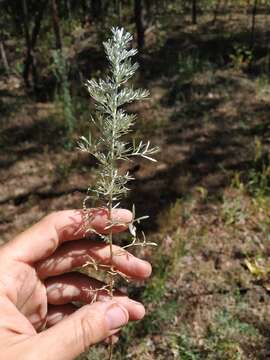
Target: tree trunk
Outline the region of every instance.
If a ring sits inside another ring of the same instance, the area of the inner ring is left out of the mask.
[[[25,37],[27,48],[29,48],[31,47],[30,40],[29,20],[28,9],[27,5],[27,1],[26,0],[22,0],[23,18],[23,25],[25,36]]]
[[[246,13],[248,16],[250,9],[250,0],[247,0],[247,4]]]
[[[252,10],[252,18],[251,31],[250,46],[252,50],[254,48],[255,36],[256,22],[257,8],[258,4],[258,0],[254,0],[254,2]]]
[[[140,51],[141,53],[144,47],[145,41],[144,35],[145,29],[143,15],[143,8],[142,1],[140,0],[134,0],[134,9],[135,21],[137,33],[137,41],[139,53]]]
[[[34,25],[32,32],[31,39],[31,44],[32,48],[35,48],[37,40],[38,34],[39,36],[42,21],[43,17],[46,8],[47,2],[47,0],[45,0],[39,5],[39,9],[36,15]]]
[[[121,25],[122,19],[122,1],[120,0],[116,0],[115,3],[116,12],[118,15],[118,21],[119,25]]]
[[[192,0],[192,24],[195,24],[193,25],[197,24],[197,0]]]
[[[89,12],[87,0],[82,0],[81,4],[83,13],[83,16],[82,25],[85,25],[87,23]]]
[[[29,71],[31,66],[33,62],[32,48],[30,38],[29,24],[29,20],[27,4],[26,0],[22,0],[22,5],[23,13],[22,13],[24,33],[26,45],[26,57],[24,63],[24,67],[23,76],[26,87],[30,87],[29,78]]]
[[[218,0],[215,7],[214,12],[213,21],[212,19],[212,23],[214,26],[217,20],[221,4],[222,0]]]
[[[6,55],[4,47],[4,43],[1,39],[0,42],[0,51],[1,57],[5,71],[8,75],[10,71],[10,70]]]
[[[39,36],[43,16],[47,2],[48,1],[44,0],[38,8],[38,10],[35,16],[34,25],[30,37],[30,20],[28,15],[28,11],[27,4],[26,0],[22,0],[23,10],[23,19],[26,44],[27,49],[26,56],[24,64],[24,68],[23,75],[26,86],[30,88],[29,75],[32,68],[32,79],[35,92],[37,92],[38,79],[36,65],[36,60],[34,52],[34,49],[36,45],[38,34]]]
[[[65,0],[65,7],[67,14],[67,15],[70,20],[71,16],[71,7],[70,0]]]
[[[60,21],[58,11],[58,7],[56,1],[57,0],[51,0],[51,8],[53,25],[55,36],[55,40],[56,48],[60,50],[62,49],[62,40],[60,26]]]
[[[91,10],[94,21],[95,20],[100,18],[102,14],[102,4],[101,0],[91,0]]]

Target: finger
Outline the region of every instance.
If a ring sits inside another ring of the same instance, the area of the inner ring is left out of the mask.
[[[33,226],[18,236],[12,241],[7,244],[6,248],[13,259],[30,263],[35,262],[52,254],[60,244],[66,241],[81,239],[81,238],[86,236],[85,223],[85,213],[81,210],[67,210],[53,213],[49,215]],[[89,214],[91,220],[87,223],[87,228],[92,229],[97,232],[102,233],[106,232],[106,227],[109,223],[107,209],[102,208],[100,209],[93,209],[89,210]],[[130,211],[122,209],[113,209],[113,220],[122,224],[130,222],[132,219],[132,215]],[[109,230],[117,233],[118,232],[125,230],[127,226],[121,225],[116,225]]]
[[[85,275],[77,273],[70,273],[48,279],[45,284],[46,285],[48,302],[54,305],[61,305],[76,301],[87,303],[91,303],[93,301],[108,301],[110,297],[108,290],[108,285],[106,288],[105,284],[99,281],[92,279]],[[145,310],[143,305],[130,299],[125,295],[119,291],[114,292],[114,300],[118,303],[125,307],[129,314],[129,320],[139,320],[143,318],[145,314]]]
[[[72,304],[65,304],[63,305],[57,305],[59,306],[53,305],[49,305],[48,309],[46,326],[49,328],[73,313],[79,308]]]
[[[80,240],[63,244],[56,252],[46,259],[41,261],[36,265],[36,269],[40,278],[43,279],[52,276],[58,275],[72,270],[94,260],[101,270],[106,268],[98,265],[111,265],[110,246],[103,243],[86,240]],[[113,254],[112,264],[116,270],[131,278],[142,280],[149,277],[151,274],[151,265],[147,262],[136,257],[117,246],[113,246]]]
[[[72,304],[66,304],[64,305],[50,305],[48,310],[47,323],[47,328],[48,328],[55,325],[60,321],[61,321],[68,316],[72,314],[77,310],[78,310],[78,307]],[[119,333],[117,333],[105,339],[104,342],[107,344],[111,344],[109,343],[115,344],[118,342],[119,338]]]
[[[73,313],[79,308],[72,304],[66,304],[64,305],[57,305],[59,306],[51,305],[49,306],[47,318],[47,328],[48,328],[55,325],[62,320]],[[119,338],[119,334],[117,333],[105,339],[104,343],[111,344],[109,343],[115,344],[118,342]]]
[[[86,350],[90,346],[107,338],[118,332],[120,328],[128,322],[128,313],[125,308],[113,301],[106,302],[98,302],[94,304],[84,306],[52,327],[34,337],[33,341],[30,345],[32,350],[31,354],[37,355],[46,350],[46,358],[50,359],[67,360],[71,360]]]
[[[48,310],[47,323],[47,328],[48,328],[55,325],[60,321],[61,321],[68,316],[72,314],[77,310],[78,310],[78,307],[72,304],[67,304],[63,305],[60,305],[56,306],[51,304]],[[118,342],[119,338],[119,333],[117,333],[105,339],[104,342],[107,344],[115,344]]]

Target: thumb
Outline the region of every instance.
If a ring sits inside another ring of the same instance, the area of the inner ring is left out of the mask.
[[[83,352],[90,346],[101,341],[115,333],[124,325],[128,322],[129,317],[128,312],[125,308],[114,301],[110,301],[106,302],[97,302],[91,305],[87,305],[81,308],[71,315],[49,329],[37,335],[35,340],[37,341],[36,345],[41,356],[39,354],[39,359],[73,360],[77,356]]]

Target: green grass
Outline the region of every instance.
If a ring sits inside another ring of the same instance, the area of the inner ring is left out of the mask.
[[[173,323],[174,318],[176,317],[179,310],[179,305],[176,300],[169,300],[171,301],[166,301],[162,304],[158,306],[151,312],[146,317],[143,323],[143,327],[146,334],[153,334],[160,333],[160,328],[168,326]]]
[[[254,341],[259,335],[258,330],[251,325],[238,319],[238,318],[234,316],[227,310],[223,308],[216,316],[214,320],[213,324],[210,325],[206,340],[207,348],[207,359],[220,359],[224,360],[229,358],[233,360],[242,360],[246,359],[245,351],[243,349],[243,345],[242,343]]]

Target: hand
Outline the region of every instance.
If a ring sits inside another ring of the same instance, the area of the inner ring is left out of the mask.
[[[140,320],[145,314],[143,305],[133,301],[119,292],[115,293],[114,299],[110,300],[106,291],[100,292],[94,290],[103,287],[103,284],[82,274],[70,271],[88,262],[90,257],[101,264],[109,264],[110,260],[109,246],[101,242],[84,239],[82,211],[71,210],[56,212],[46,217],[10,242],[0,247],[0,349],[1,359],[16,360],[36,359],[43,360],[71,360],[87,349],[91,345],[101,341],[118,332],[120,328],[130,320]],[[130,278],[139,279],[144,279],[151,275],[151,265],[114,246],[113,267]],[[96,211],[90,227],[96,231],[102,233],[108,224],[107,211]],[[127,223],[131,221],[132,215],[128,210],[114,210],[113,218],[122,223]],[[126,225],[116,225],[111,229],[115,233],[120,232],[126,229]],[[86,304],[79,309],[71,303],[75,301],[80,301]],[[92,299],[98,292],[100,297],[95,303],[91,304]]]

